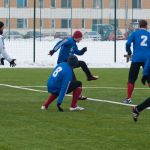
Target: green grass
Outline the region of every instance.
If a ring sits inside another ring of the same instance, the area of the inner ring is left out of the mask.
[[[41,104],[47,99],[48,95],[47,93],[43,93],[24,90],[1,86],[0,87],[1,96],[0,94],[0,150],[77,150],[75,149],[82,150],[148,150],[150,142],[149,140],[150,136],[149,134],[150,130],[149,126],[150,122],[149,116],[150,114],[149,110],[145,110],[141,115],[137,123],[132,122],[130,107],[108,103],[89,101],[79,101],[79,105],[86,108],[85,111],[79,112],[69,112],[69,106],[71,101],[71,97],[65,97],[62,107],[64,108],[65,112],[61,113],[56,110],[56,101],[49,107],[48,111],[41,111],[40,108]],[[52,70],[48,69],[0,69],[0,83],[21,86],[28,86],[45,85],[48,77]],[[96,86],[105,87],[126,87],[128,73],[128,69],[91,69],[94,74],[100,76],[100,80],[87,82],[84,74],[79,68],[76,71],[77,78],[83,82],[83,86],[88,87]],[[106,89],[84,89],[83,94],[91,98],[103,99],[120,102],[124,98],[126,97],[126,90]],[[133,96],[134,105],[141,102],[149,96],[149,90],[135,90]],[[138,80],[136,83],[136,87],[144,87],[140,82],[141,72]],[[46,88],[35,88],[33,89],[46,90]]]

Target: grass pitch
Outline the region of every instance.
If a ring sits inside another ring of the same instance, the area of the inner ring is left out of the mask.
[[[9,87],[7,87],[0,85],[0,93],[1,91],[0,100],[0,150],[77,150],[75,149],[82,150],[148,150],[150,143],[149,138],[150,126],[149,128],[150,120],[149,118],[150,110],[145,110],[141,115],[138,122],[134,123],[131,117],[131,107],[102,102],[90,101],[79,101],[79,106],[85,107],[85,111],[79,112],[70,112],[68,108],[70,107],[71,97],[65,97],[62,107],[66,111],[62,113],[57,111],[56,106],[56,101],[49,107],[48,111],[41,111],[40,107],[47,98],[49,93],[31,91]],[[126,88],[128,69],[91,69],[94,75],[100,75],[100,80],[87,82],[85,76],[81,69],[76,69],[76,74],[78,79],[83,82],[83,87],[92,87],[83,89],[83,94],[91,98],[120,102],[126,97],[126,89],[119,89],[122,88]],[[0,84],[7,84],[17,86],[45,86],[48,77],[52,70],[48,69],[0,69]],[[133,98],[134,105],[141,102],[149,96],[149,89],[138,89],[134,91]],[[145,88],[140,82],[141,72],[137,81],[135,87],[141,88]],[[31,87],[29,88],[46,91],[46,87]],[[115,89],[103,88],[101,87],[115,87]],[[100,87],[102,88],[95,88]]]

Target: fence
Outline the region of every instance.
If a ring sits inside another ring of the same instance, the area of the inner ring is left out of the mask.
[[[111,64],[120,64],[120,66],[126,66],[123,56],[125,52],[125,40],[128,36],[134,29],[138,27],[138,21],[141,19],[146,19],[150,22],[149,16],[150,12],[149,8],[150,4],[150,1],[144,0],[84,0],[14,0],[4,0],[0,2],[0,11],[1,9],[0,17],[1,21],[4,21],[6,27],[4,35],[6,39],[5,41],[7,50],[10,54],[16,58],[19,64],[33,64],[33,62],[38,64],[54,66],[56,63],[57,56],[50,57],[47,55],[50,49],[52,49],[55,43],[61,38],[70,36],[76,30],[81,30],[84,34],[84,38],[78,47],[87,46],[89,51],[80,59],[85,59],[89,64],[89,65],[94,67],[111,66]]]

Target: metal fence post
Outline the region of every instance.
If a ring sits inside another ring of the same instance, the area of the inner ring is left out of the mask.
[[[116,62],[116,28],[117,30],[116,25],[116,0],[115,0],[114,7],[114,62]]]
[[[34,29],[32,30],[34,30],[33,43],[33,61],[35,64],[35,38],[36,24],[36,0],[34,0]]]

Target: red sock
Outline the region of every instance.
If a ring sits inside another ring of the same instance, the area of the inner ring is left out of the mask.
[[[73,92],[73,96],[72,100],[71,107],[75,108],[77,106],[77,102],[80,95],[82,91],[82,87],[80,87],[76,88]]]
[[[131,98],[132,97],[132,93],[134,89],[134,84],[130,83],[128,83],[128,92],[127,90],[128,94],[127,92],[128,97],[126,98]]]
[[[150,83],[148,83],[149,88],[150,87]]]
[[[44,108],[48,108],[48,107],[50,104],[51,103],[57,98],[57,95],[55,95],[51,94],[48,99],[43,105],[46,107]]]

